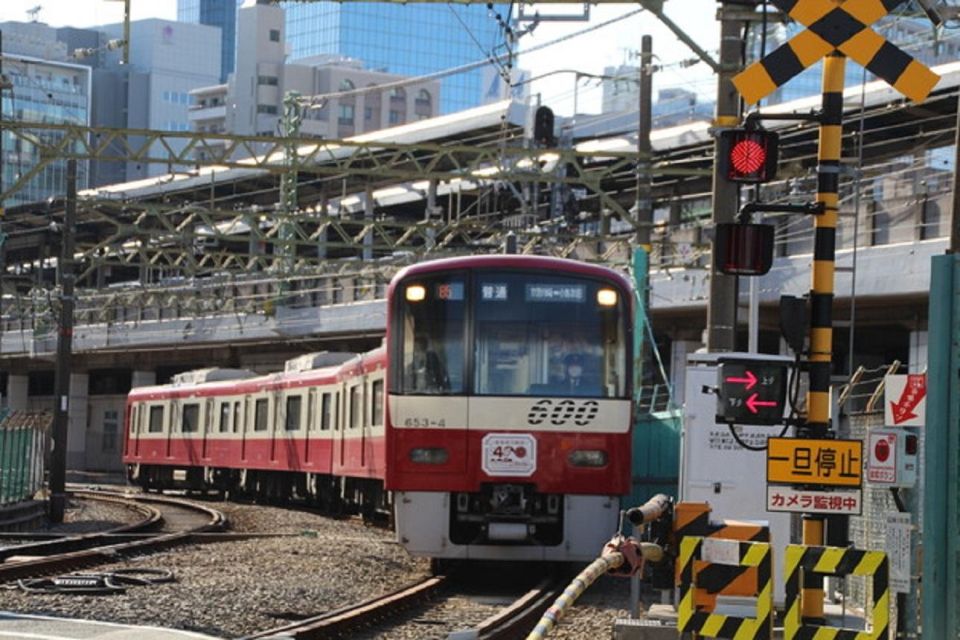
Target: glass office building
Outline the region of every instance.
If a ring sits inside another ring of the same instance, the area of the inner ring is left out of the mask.
[[[337,2],[319,1],[310,3],[280,2],[286,12],[286,39],[290,46],[291,60],[324,53],[338,54],[361,60],[366,68],[401,75],[418,76],[486,59],[504,39],[493,13],[484,5],[460,5],[433,3],[413,3],[405,5],[373,2]],[[440,113],[447,113],[481,105],[483,91],[482,68],[442,78]],[[509,19],[509,10],[506,5],[494,5],[494,10]]]
[[[2,113],[4,118],[18,121],[88,126],[90,121],[91,71],[89,67],[74,64],[42,60],[16,55],[4,50],[4,74],[13,86],[2,92]],[[41,170],[13,193],[3,204],[7,207],[28,203],[42,202],[51,197],[65,196],[67,161],[61,158],[49,160]],[[2,172],[3,189],[10,188],[41,161],[40,148],[5,132],[3,136]],[[88,185],[88,161],[80,161],[77,168],[78,188],[83,189]],[[46,144],[57,145],[63,137],[63,133],[49,130],[40,134]]]
[[[221,82],[225,82],[229,74],[234,70],[236,47],[236,30],[237,8],[242,5],[243,0],[178,0],[177,11],[177,20],[181,22],[197,23],[220,28],[222,33],[221,48]]]

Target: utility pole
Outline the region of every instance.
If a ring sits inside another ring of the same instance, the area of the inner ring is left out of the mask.
[[[76,222],[77,192],[77,171],[75,159],[68,159],[67,164],[67,193],[64,219],[61,231],[61,253],[58,262],[58,272],[61,289],[55,376],[55,401],[53,427],[53,447],[49,477],[50,499],[50,521],[56,524],[63,523],[66,502],[65,483],[69,412],[70,382],[72,366],[72,338],[74,315],[74,243]]]
[[[720,56],[717,78],[717,93],[715,127],[720,129],[738,126],[741,120],[740,97],[732,81],[740,67],[742,40],[740,32],[742,27],[741,19],[734,17],[737,12],[742,14],[743,8],[735,5],[720,4],[718,17],[721,23]],[[738,300],[738,284],[736,276],[722,274],[711,264],[710,293],[707,314],[707,349],[711,352],[735,350],[736,316]],[[715,170],[712,185],[712,221],[714,225],[734,222],[739,202],[738,186],[724,179]],[[720,144],[714,143],[714,166],[720,166]]]
[[[651,231],[653,219],[652,178],[652,146],[650,137],[652,126],[652,36],[644,35],[641,40],[639,90],[639,120],[636,213],[637,225],[635,235],[635,244],[650,253]]]
[[[639,293],[640,311],[637,315],[636,340],[639,347],[635,352],[635,382],[638,397],[644,378],[645,367],[650,351],[650,346],[645,338],[644,328],[649,316],[649,258],[651,251],[651,233],[653,220],[652,169],[652,145],[651,141],[652,119],[652,37],[644,34],[641,41],[638,98],[639,96],[638,113],[639,118],[638,139],[637,192],[635,204],[636,218],[634,257],[635,281],[640,287]],[[646,255],[642,256],[635,255],[641,252]]]

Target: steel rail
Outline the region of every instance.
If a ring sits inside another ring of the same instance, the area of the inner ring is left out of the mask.
[[[128,496],[127,500],[159,504],[174,505],[179,508],[191,509],[203,513],[206,517],[202,523],[189,529],[167,533],[159,533],[150,537],[120,542],[116,542],[111,533],[101,534],[98,541],[96,535],[87,536],[88,540],[111,543],[77,550],[69,550],[42,557],[25,557],[14,561],[10,557],[6,563],[0,565],[0,583],[30,577],[36,577],[67,570],[73,570],[107,562],[112,562],[125,555],[148,553],[195,541],[193,535],[221,530],[227,523],[226,517],[220,512],[208,507],[177,499],[164,497]],[[118,495],[105,492],[84,491],[76,493],[104,499],[108,496],[117,499]],[[56,545],[64,541],[58,540],[50,543],[46,551],[56,550]],[[149,527],[156,527],[163,519],[156,520],[151,517]],[[15,549],[37,548],[32,545],[23,545]]]
[[[398,590],[357,604],[348,606],[300,621],[245,637],[243,640],[272,639],[316,640],[341,636],[352,630],[378,622],[423,602],[434,596],[445,586],[447,578],[443,576],[435,576]]]

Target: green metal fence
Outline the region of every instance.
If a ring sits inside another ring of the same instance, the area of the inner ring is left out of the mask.
[[[44,481],[46,444],[52,420],[51,414],[14,412],[0,416],[0,506],[16,503],[31,498],[41,487]]]

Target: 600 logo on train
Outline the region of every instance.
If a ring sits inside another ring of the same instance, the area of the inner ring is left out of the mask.
[[[599,411],[599,403],[593,400],[583,401],[542,399],[535,403],[528,413],[527,421],[529,425],[537,426],[549,421],[549,425],[562,426],[571,422],[578,426],[587,426],[595,419]]]
[[[420,263],[404,269],[392,281],[387,292],[387,334],[381,347],[362,354],[318,353],[289,361],[284,372],[262,375],[240,370],[208,369],[180,375],[169,384],[132,389],[127,402],[124,455],[131,480],[147,488],[193,487],[278,498],[295,496],[336,510],[392,515],[400,543],[412,554],[437,558],[578,561],[594,559],[618,521],[618,496],[629,491],[632,291],[628,280],[611,270],[574,261],[530,256],[477,256]]]

